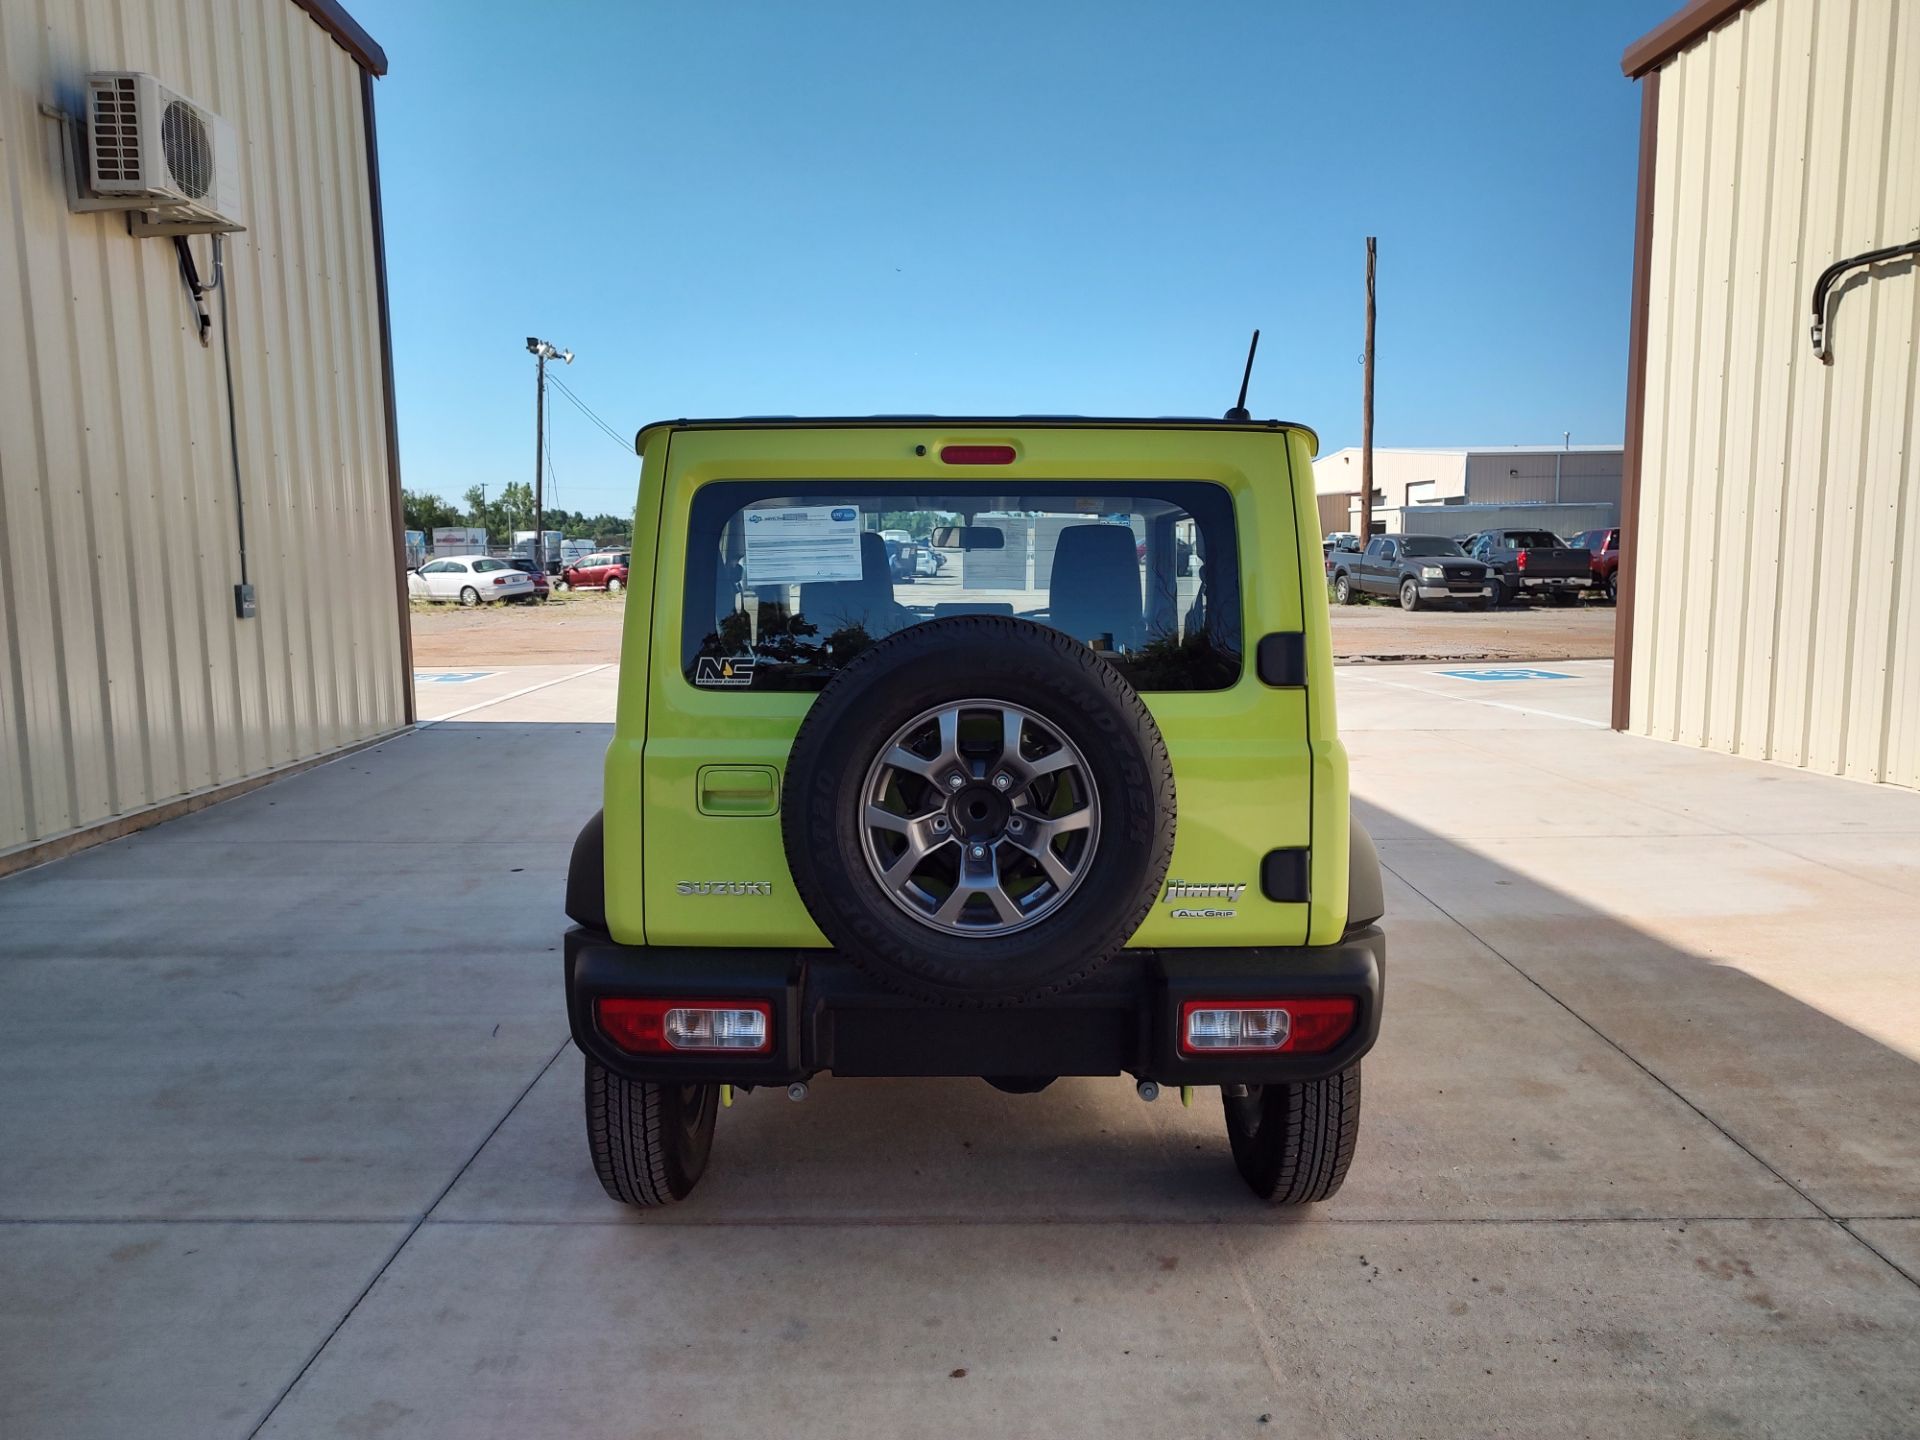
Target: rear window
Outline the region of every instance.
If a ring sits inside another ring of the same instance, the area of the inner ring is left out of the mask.
[[[1543,548],[1561,548],[1562,544],[1561,540],[1551,532],[1537,531],[1516,531],[1507,533],[1507,543],[1510,548],[1520,549]]]
[[[1403,543],[1403,553],[1409,556],[1428,557],[1461,557],[1464,553],[1455,541],[1441,537],[1408,537]]]
[[[487,573],[514,568],[502,561],[491,559],[480,559],[472,563],[472,570],[477,573]]]
[[[1239,580],[1231,501],[1224,489],[1205,482],[1048,482],[1021,491],[990,483],[953,483],[931,492],[900,481],[728,482],[701,488],[691,510],[683,634],[683,667],[689,681],[701,687],[816,691],[859,652],[901,629],[954,614],[1022,616],[1067,632],[1102,653],[1139,689],[1160,691],[1221,689],[1235,684],[1241,669]]]

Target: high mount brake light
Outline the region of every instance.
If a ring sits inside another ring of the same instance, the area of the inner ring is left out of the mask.
[[[1016,457],[1014,447],[1007,445],[947,445],[940,450],[940,458],[943,463],[959,465],[1000,465],[1013,463]]]
[[[751,1000],[692,1000],[680,998],[621,998],[597,999],[594,1011],[601,1031],[620,1049],[637,1054],[700,1053],[766,1053],[772,1049],[771,1005],[766,1002]]]
[[[1256,1053],[1322,1053],[1333,1049],[1353,1031],[1358,1002],[1351,995],[1284,999],[1186,1001],[1181,1006],[1179,1048],[1183,1054]]]

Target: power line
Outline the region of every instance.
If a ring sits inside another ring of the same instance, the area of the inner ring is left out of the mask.
[[[632,444],[613,427],[602,419],[563,382],[556,376],[549,375],[549,383],[556,389],[626,453],[632,454]]]
[[[600,417],[566,386],[555,378],[552,383],[559,389],[561,393],[595,425],[624,451],[630,454],[632,450],[631,444],[616,430]]]
[[[554,503],[558,507],[558,489],[557,470],[554,464],[551,446],[551,438],[554,427],[550,423],[546,426],[544,439],[547,482],[551,490]]]

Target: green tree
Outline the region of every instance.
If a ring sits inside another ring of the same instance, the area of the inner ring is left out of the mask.
[[[434,494],[403,489],[403,510],[406,528],[430,533],[434,528],[458,524],[462,518],[460,512],[449,502]]]

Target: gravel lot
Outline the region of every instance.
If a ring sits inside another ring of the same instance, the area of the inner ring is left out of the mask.
[[[1613,652],[1615,610],[1591,603],[1566,609],[1524,606],[1484,613],[1425,611],[1409,614],[1393,606],[1366,604],[1332,609],[1335,656],[1350,661],[1609,658]],[[625,597],[586,592],[560,595],[544,605],[491,607],[467,611],[453,605],[413,605],[414,662],[424,667],[618,662]]]

